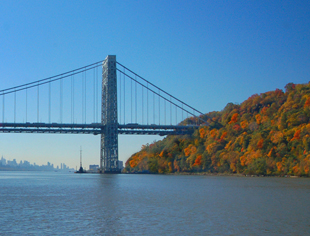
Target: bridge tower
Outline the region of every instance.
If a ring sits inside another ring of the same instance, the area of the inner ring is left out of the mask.
[[[103,62],[102,69],[102,94],[101,117],[101,124],[105,126],[104,131],[101,135],[100,162],[100,173],[119,173],[120,171],[118,164],[118,130],[117,107],[117,84],[116,61],[116,55],[108,55]]]

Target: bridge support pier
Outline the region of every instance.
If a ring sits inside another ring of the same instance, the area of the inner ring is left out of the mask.
[[[120,170],[118,166],[118,137],[117,102],[117,84],[116,61],[116,55],[110,55],[103,61],[102,70],[102,95],[101,118],[101,122],[105,127],[103,134],[101,134],[100,162],[100,173],[120,173]]]

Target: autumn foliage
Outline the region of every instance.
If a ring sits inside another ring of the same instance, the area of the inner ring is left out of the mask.
[[[132,155],[126,163],[125,171],[147,171],[154,173],[193,172],[226,173],[254,174],[259,175],[287,175],[310,176],[310,84],[296,84],[290,83],[285,86],[285,92],[279,89],[261,94],[255,94],[240,104],[228,103],[221,112],[210,112],[202,118],[208,121],[208,125],[201,126],[192,135],[176,136],[168,136],[161,141],[150,144],[144,145],[140,151]],[[190,124],[192,118],[188,118],[181,123]]]

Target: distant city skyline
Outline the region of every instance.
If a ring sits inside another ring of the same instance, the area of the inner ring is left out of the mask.
[[[68,166],[64,163],[60,163],[60,165],[54,166],[54,164],[53,164],[48,161],[47,161],[46,165],[38,165],[34,162],[35,163],[30,163],[29,161],[25,160],[18,160],[17,162],[17,159],[9,160],[4,158],[4,156],[2,156],[0,160],[0,169],[1,171],[1,167],[5,167],[12,168],[12,169],[17,168],[29,170],[31,169],[34,170],[56,170],[69,171],[76,170],[73,168]]]

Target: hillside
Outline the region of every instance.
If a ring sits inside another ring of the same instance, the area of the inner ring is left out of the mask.
[[[266,175],[286,175],[309,176],[310,162],[310,84],[296,84],[290,83],[285,86],[285,92],[279,89],[261,94],[255,94],[239,105],[229,102],[221,112],[210,112],[203,117],[208,119],[209,126],[202,126],[191,135],[177,136],[167,136],[164,140],[149,144],[143,145],[140,151],[132,155],[126,163],[125,171],[131,172],[138,171],[149,171],[153,173],[192,172],[227,173]],[[189,123],[193,118],[181,122]]]

